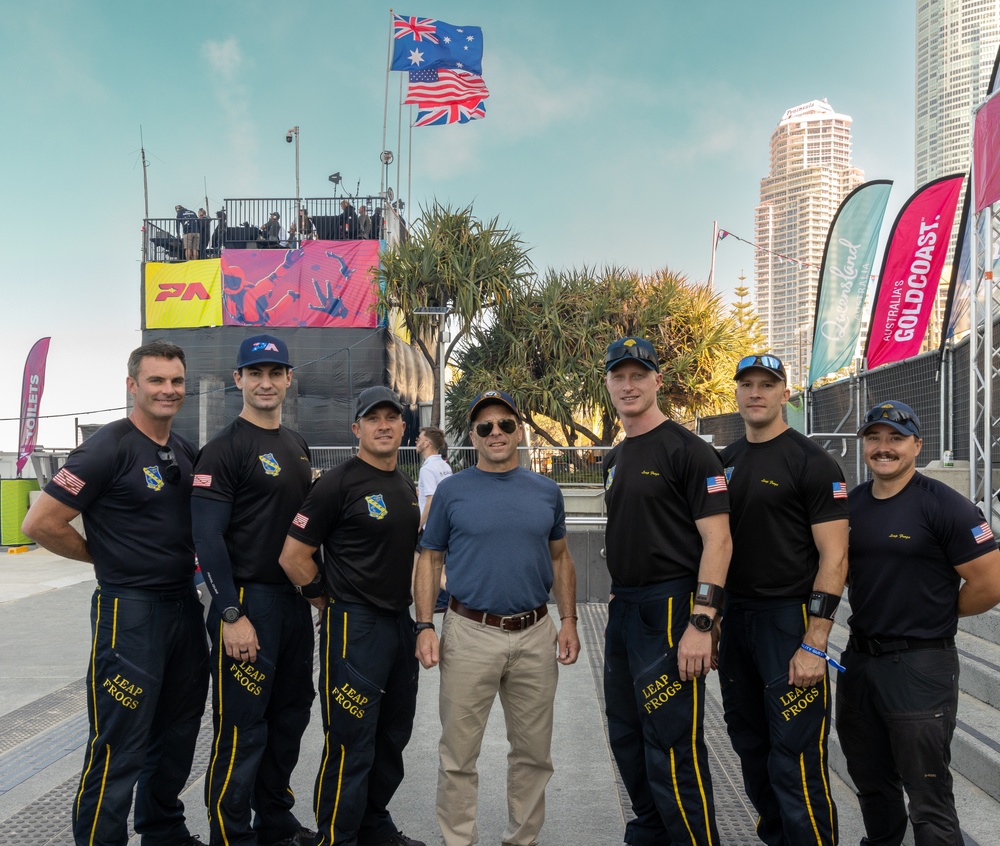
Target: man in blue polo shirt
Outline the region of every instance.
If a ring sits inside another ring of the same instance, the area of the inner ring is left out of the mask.
[[[500,840],[513,846],[535,845],[544,820],[544,791],[553,771],[550,753],[558,663],[574,664],[580,648],[576,627],[574,563],[567,547],[563,497],[556,483],[518,465],[517,449],[524,429],[512,396],[496,389],[479,395],[470,406],[471,437],[478,454],[477,466],[442,480],[435,493],[422,539],[415,583],[417,655],[425,669],[440,663],[440,709],[442,728],[437,796],[437,815],[445,846],[468,846],[478,841],[476,819],[478,778],[476,764],[492,703],[499,692],[512,749],[508,758],[508,825]],[[439,642],[432,619],[446,549],[448,555],[449,605]],[[558,633],[546,607],[551,589],[562,621]]]

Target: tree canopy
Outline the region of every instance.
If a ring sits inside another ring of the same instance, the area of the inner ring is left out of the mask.
[[[676,419],[734,410],[732,372],[738,358],[755,348],[754,338],[710,290],[666,269],[645,276],[633,271],[611,267],[598,272],[586,269],[525,279],[492,305],[488,319],[474,324],[457,359],[462,375],[449,393],[451,429],[460,430],[466,427],[465,411],[472,396],[482,390],[497,387],[512,393],[530,428],[543,440],[555,442],[538,418],[541,414],[559,424],[566,442],[573,445],[582,437],[597,445],[610,445],[621,429],[604,385],[603,359],[607,345],[625,335],[646,337],[657,349],[665,384],[659,398],[664,412]]]
[[[381,284],[377,303],[381,310],[397,309],[410,336],[434,370],[435,398],[439,389],[438,346],[443,320],[437,316],[416,314],[415,310],[427,308],[448,308],[447,325],[453,334],[445,353],[446,362],[483,313],[509,302],[534,274],[525,246],[517,233],[499,224],[497,217],[485,223],[474,216],[471,205],[457,209],[434,202],[430,207],[422,210],[407,239],[384,250],[380,255]]]

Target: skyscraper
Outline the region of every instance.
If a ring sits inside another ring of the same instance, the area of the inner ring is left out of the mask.
[[[784,360],[792,383],[801,384],[808,365],[819,273],[826,236],[838,206],[851,190],[863,181],[863,172],[851,166],[851,117],[836,113],[825,99],[812,101],[786,111],[770,139],[770,174],[761,180],[760,202],[755,211],[755,241],[765,250],[758,250],[755,257],[755,305],[770,349]]]
[[[915,185],[919,187],[936,178],[957,172],[968,171],[970,161],[972,108],[984,99],[1000,39],[1000,0],[916,0],[915,174]]]

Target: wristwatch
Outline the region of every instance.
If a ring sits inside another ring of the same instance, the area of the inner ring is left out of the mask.
[[[413,626],[413,630],[415,635],[419,635],[423,631],[428,630],[435,630],[435,624],[432,622],[414,622]]]
[[[707,632],[711,631],[714,625],[714,619],[710,615],[699,613],[697,613],[690,616],[690,624],[696,628],[699,632]]]
[[[234,623],[244,615],[243,609],[239,606],[230,606],[223,610],[222,615],[221,615],[224,622],[229,623]]]
[[[296,591],[302,596],[307,599],[318,598],[326,594],[326,587],[321,573],[317,573],[313,580],[305,585],[294,585]]]

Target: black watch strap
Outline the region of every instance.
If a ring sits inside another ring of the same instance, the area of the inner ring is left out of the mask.
[[[414,622],[413,627],[414,634],[418,635],[423,631],[428,630],[435,630],[435,624],[432,622],[421,622],[417,621],[419,622]]]
[[[714,625],[714,619],[709,615],[701,613],[696,613],[691,615],[690,620],[690,624],[700,632],[710,632]]]
[[[241,606],[231,606],[224,609],[221,615],[224,622],[229,623],[234,623],[240,619],[245,614]]]
[[[307,599],[318,598],[326,594],[326,587],[321,573],[318,573],[310,583],[301,586],[295,585],[296,591],[302,596]]]

